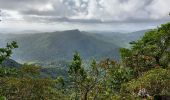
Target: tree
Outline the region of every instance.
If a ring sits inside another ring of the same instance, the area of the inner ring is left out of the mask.
[[[28,99],[35,100],[39,99],[46,100],[53,100],[57,98],[61,98],[61,95],[56,88],[55,89],[57,83],[53,79],[49,78],[41,78],[36,76],[40,76],[37,74],[40,74],[40,67],[32,65],[23,65],[22,67],[15,70],[8,70],[8,73],[11,73],[4,76],[0,76],[0,96],[5,96],[7,99],[12,100],[19,100]],[[17,72],[17,76],[14,72],[14,71]]]
[[[142,39],[141,39],[137,41],[131,42],[132,47],[130,48],[132,49],[126,49],[124,48],[120,50],[121,55],[124,66],[133,68],[135,73],[133,74],[138,77],[142,75],[142,73],[147,71],[157,66],[163,67],[164,68],[168,67],[170,59],[170,49],[169,51],[170,45],[170,23],[168,23],[162,25],[156,29],[151,30],[145,33],[145,34]]]
[[[10,57],[12,53],[12,50],[16,48],[18,48],[17,42],[13,41],[14,42],[8,43],[7,44],[5,48],[0,48],[0,64],[6,59]]]
[[[83,67],[82,66],[82,60],[78,52],[75,52],[74,57],[73,55],[73,60],[70,65],[69,68],[68,72],[70,76],[71,80],[72,85],[73,83],[74,94],[75,92],[75,98],[74,96],[75,100],[79,100],[77,99],[80,98],[80,95],[82,91],[81,92],[81,87],[87,76],[85,71]]]
[[[109,70],[115,67],[115,61],[108,59],[103,61],[98,64],[97,64],[95,60],[93,59],[90,65],[87,70],[85,70],[83,64],[82,65],[82,60],[79,54],[79,53],[76,52],[73,57],[73,61],[71,63],[69,67],[69,72],[68,70],[71,80],[72,86],[71,86],[75,94],[74,99],[88,100],[90,98],[94,100],[99,99],[104,99],[106,94],[105,94],[107,90],[108,89],[111,87],[107,87],[111,84],[107,84],[107,81],[109,77],[111,71]]]
[[[144,88],[148,91],[149,95],[154,96],[155,94],[164,95],[169,95],[170,91],[170,79],[169,81],[170,77],[170,70],[161,68],[155,68],[151,70],[147,72],[146,72],[140,77],[138,79],[134,79],[130,81],[129,82],[122,85],[122,92],[131,94],[135,94],[134,97],[137,96],[139,90],[143,88]]]
[[[20,69],[20,73],[21,75],[19,76],[26,77],[39,77],[41,68],[40,66],[31,65],[25,64],[24,63]]]

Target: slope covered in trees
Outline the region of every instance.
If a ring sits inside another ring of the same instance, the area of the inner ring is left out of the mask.
[[[120,49],[121,60],[122,61],[118,62],[112,59],[104,59],[100,61],[97,61],[94,59],[87,64],[82,63],[85,62],[77,51],[73,56],[73,58],[69,65],[67,65],[68,69],[68,78],[64,79],[60,76],[56,76],[56,78],[40,77],[40,73],[41,67],[32,65],[25,64],[21,67],[19,69],[2,67],[0,69],[0,95],[2,100],[6,98],[10,100],[21,100],[25,99],[38,100],[40,99],[45,100],[92,100],[139,100],[148,99],[150,100],[158,98],[169,98],[170,92],[170,54],[170,22],[162,25],[156,29],[150,30],[140,39],[136,41],[132,41],[131,44],[132,48],[129,49],[125,48]],[[13,43],[7,45],[6,48],[0,48],[0,54],[1,62],[8,58],[11,54],[13,49],[17,47],[17,45],[14,41]]]
[[[82,58],[87,60],[91,58],[95,57],[98,59],[100,59],[104,57],[108,57],[115,58],[116,60],[120,59],[119,50],[120,47],[125,47],[129,46],[128,42],[133,41],[139,38],[143,35],[145,31],[141,31],[133,33],[109,33],[103,32],[102,34],[98,33],[84,32],[77,30],[70,30],[66,31],[60,31],[45,33],[15,34],[0,34],[0,46],[5,46],[6,42],[13,41],[17,41],[17,42],[20,47],[14,51],[13,58],[18,61],[22,61],[29,62],[27,61],[36,62],[42,62],[42,60],[44,64],[45,60],[47,63],[61,60],[60,61],[64,60],[66,61],[71,60],[73,52],[77,51],[81,54]]]
[[[16,60],[29,61],[37,61],[35,60],[46,62],[50,61],[63,60],[67,60],[65,61],[71,60],[72,56],[72,53],[76,51],[80,52],[83,58],[85,59],[89,59],[93,57],[98,57],[98,58],[102,57],[109,56],[109,53],[112,53],[112,57],[119,58],[118,51],[118,49],[119,47],[112,43],[109,43],[96,38],[79,31],[80,30],[69,30],[67,31],[56,32],[37,34],[25,34],[27,35],[22,34],[18,34],[13,36],[9,36],[6,40],[6,41],[10,41],[13,40],[17,41],[20,48],[18,48],[15,52],[13,56],[14,56]],[[114,51],[114,53],[111,52]]]

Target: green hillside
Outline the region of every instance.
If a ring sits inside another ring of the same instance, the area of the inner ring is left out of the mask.
[[[144,33],[148,31],[149,30],[142,30],[133,32],[129,33],[125,33],[113,32],[100,32],[92,34],[92,36],[96,37],[97,38],[102,40],[103,41],[110,42],[108,43],[113,43],[120,47],[125,47],[129,48],[130,46],[129,42],[138,40],[139,38],[143,37]]]
[[[20,48],[17,49],[13,55],[14,59],[24,61],[46,61],[65,60],[70,60],[73,52],[77,51],[81,53],[83,58],[86,59],[88,59],[94,57],[99,57],[97,58],[104,57],[114,57],[115,59],[119,59],[118,50],[119,52],[119,46],[115,45],[114,43],[110,43],[108,42],[79,31],[80,30],[68,30],[70,31],[55,32],[49,33],[33,34],[29,34],[23,35],[25,34],[21,34],[9,36],[8,35],[5,42],[12,41],[14,40],[17,41]]]
[[[73,56],[71,61],[67,62],[66,57],[64,61],[60,61],[55,58],[52,60],[48,57],[52,56],[50,52],[53,52],[53,47],[52,43],[54,43],[58,49],[63,50],[62,53],[69,49],[68,52],[75,48],[79,50],[83,50],[87,48],[92,48],[92,47],[101,52],[114,49],[116,48],[107,48],[107,46],[119,47],[112,44],[103,40],[99,37],[75,30],[59,32],[36,34],[24,35],[11,35],[11,37],[6,37],[10,40],[16,39],[23,49],[25,53],[30,52],[36,55],[31,54],[32,60],[35,55],[37,56],[41,53],[52,61],[47,60],[47,62],[32,64],[25,64],[21,65],[16,62],[12,60],[8,59],[14,53],[13,50],[19,47],[17,42],[14,41],[1,48],[0,49],[0,64],[2,65],[0,68],[0,78],[1,82],[0,87],[0,96],[2,100],[6,100],[6,98],[10,100],[26,99],[36,100],[40,99],[45,100],[70,100],[70,98],[73,100],[140,100],[158,100],[158,98],[163,98],[159,100],[169,100],[170,88],[170,46],[170,23],[166,23],[155,29],[147,31],[142,38],[135,41],[131,42],[131,48],[120,48],[120,52],[121,58],[119,62],[112,58],[102,59],[98,60],[98,57],[91,60],[87,61],[87,56],[82,57],[78,52],[75,52]],[[59,62],[53,62],[53,60],[57,60]],[[46,52],[48,52],[49,56],[47,56]],[[32,46],[31,49],[27,47]],[[94,53],[93,49],[90,50]],[[136,34],[135,32],[130,34]],[[39,45],[43,43],[45,45]],[[87,44],[91,42],[91,45]],[[67,45],[70,48],[66,48]],[[43,50],[49,50],[45,52]],[[44,59],[38,59],[42,61]],[[45,36],[43,38],[42,34]],[[134,39],[138,37],[133,37]],[[103,49],[105,47],[108,49]]]

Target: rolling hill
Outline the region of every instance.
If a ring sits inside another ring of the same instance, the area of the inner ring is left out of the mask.
[[[142,30],[129,33],[125,33],[113,32],[97,32],[91,35],[97,38],[102,40],[103,41],[111,43],[113,43],[119,47],[131,48],[130,47],[130,46],[129,42],[138,40],[140,38],[144,35],[144,33],[148,31],[150,29],[146,30]]]
[[[99,33],[88,32],[84,32],[77,30],[69,30],[67,31],[60,31],[52,32],[28,34],[29,33],[17,34],[0,34],[0,47],[4,47],[5,46],[7,42],[13,41],[17,41],[19,46],[14,52],[12,56],[13,60],[9,59],[9,60],[3,62],[3,66],[12,66],[17,68],[19,64],[17,64],[14,60],[15,60],[21,63],[34,63],[34,64],[42,66],[41,75],[43,77],[50,76],[54,78],[61,75],[63,76],[67,76],[67,67],[68,63],[72,58],[74,52],[77,51],[79,52],[84,60],[89,60],[90,58],[94,58],[98,60],[106,57],[110,57],[119,60],[119,48],[124,47],[130,48],[129,42],[132,41],[136,40],[142,36],[144,35],[144,33],[148,30],[144,30],[130,33],[121,33],[113,32],[109,33],[105,32]]]
[[[70,30],[66,31],[59,31],[47,33],[35,34],[15,34],[11,35],[7,34],[3,34],[3,41],[4,43],[15,40],[16,41],[18,42],[19,46],[19,47],[15,52],[13,56],[14,59],[18,61],[46,61],[65,60],[71,60],[73,53],[73,52],[78,51],[84,59],[89,59],[95,57],[99,58],[104,57],[114,57],[115,59],[119,59],[119,55],[118,52],[120,47],[114,44],[115,43],[110,43],[101,39],[95,37],[84,32],[80,32],[79,30]]]

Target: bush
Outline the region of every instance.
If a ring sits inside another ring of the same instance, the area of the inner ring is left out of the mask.
[[[170,70],[165,69],[161,68],[156,68],[154,69],[153,69],[145,73],[140,77],[137,79],[133,79],[135,80],[130,81],[127,83],[122,85],[122,89],[121,91],[125,93],[131,93],[129,94],[133,95],[137,96],[138,91],[142,88],[145,88],[149,94],[150,95],[152,96],[156,94],[165,95],[170,95]]]

